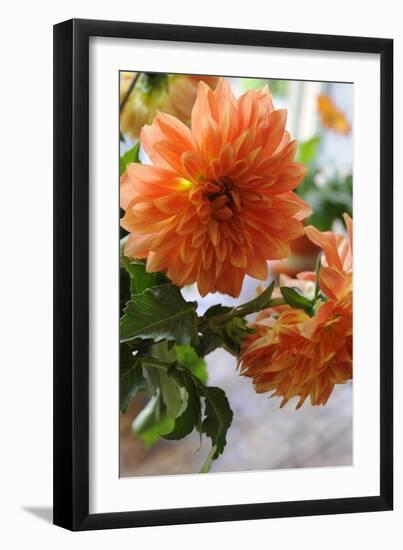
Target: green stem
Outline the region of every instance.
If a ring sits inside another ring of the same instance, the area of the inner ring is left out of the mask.
[[[319,272],[321,267],[321,258],[322,254],[320,253],[319,253],[317,258],[315,272],[315,292],[314,296],[315,302],[318,298],[320,293],[319,276]]]
[[[215,325],[223,325],[229,320],[236,317],[243,317],[245,314],[243,310],[243,305],[232,310],[227,313],[221,315],[209,317],[208,319],[200,318],[199,330],[203,331],[211,323]],[[282,305],[286,305],[287,302],[282,298],[275,298],[270,300],[267,304],[264,309],[268,308],[275,307]]]
[[[199,472],[200,473],[207,473],[210,471],[214,458],[213,458],[216,452],[217,448],[215,445],[213,445],[206,458]]]

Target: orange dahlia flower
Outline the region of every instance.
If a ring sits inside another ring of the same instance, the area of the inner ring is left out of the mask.
[[[306,231],[308,236],[319,246],[323,248],[325,256],[319,275],[320,288],[327,298],[317,301],[315,314],[312,318],[304,311],[285,305],[267,311],[258,317],[258,322],[252,326],[256,331],[243,340],[240,358],[241,374],[252,378],[257,392],[269,392],[283,398],[281,406],[285,405],[289,399],[299,396],[298,409],[309,395],[312,405],[325,405],[335,385],[344,383],[352,378],[352,248],[348,240],[342,236],[336,235],[330,232],[322,233],[310,226]],[[312,284],[312,273],[304,273],[299,279],[299,289],[303,288],[303,283]],[[346,214],[345,218],[350,236],[352,239],[352,221]]]
[[[338,109],[332,99],[326,95],[320,95],[317,99],[317,109],[323,126],[338,133],[349,134],[351,130],[351,125],[342,111]]]
[[[196,99],[198,82],[202,80],[212,87],[216,85],[218,79],[214,77],[204,76],[151,74],[140,73],[139,78],[134,88],[120,113],[120,131],[134,138],[138,138],[141,128],[146,124],[150,124],[158,111],[166,112],[189,124],[191,111]],[[120,102],[124,99],[137,73],[133,72],[120,72]]]
[[[166,114],[158,114],[151,126],[145,126],[141,132],[141,142],[153,165],[130,164],[121,179],[121,206],[126,212],[120,223],[130,234],[124,251],[128,257],[147,258],[147,271],[166,271],[169,278],[178,286],[196,282],[201,295],[218,291],[235,297],[239,295],[245,274],[263,280],[268,276],[267,260],[284,258],[290,254],[289,242],[303,234],[302,219],[308,216],[312,210],[292,191],[303,179],[307,169],[294,161],[296,146],[285,129],[286,110],[274,110],[268,88],[249,91],[239,98],[235,98],[227,82],[221,78],[214,91],[201,81],[191,117],[191,130],[175,118]]]

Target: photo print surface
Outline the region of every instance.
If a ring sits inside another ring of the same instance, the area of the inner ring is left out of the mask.
[[[120,326],[120,477],[340,466],[352,465],[353,317],[352,195],[353,181],[353,84],[347,83],[227,77],[122,71],[119,75],[120,95],[120,220]]]

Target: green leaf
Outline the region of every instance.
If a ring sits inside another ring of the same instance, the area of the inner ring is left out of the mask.
[[[142,438],[146,445],[152,444],[160,437],[171,440],[181,439],[196,429],[211,439],[214,450],[205,466],[209,468],[212,461],[222,453],[226,443],[226,435],[232,421],[233,414],[224,391],[216,387],[207,387],[187,368],[178,364],[170,365],[153,358],[144,358],[143,366],[149,380],[151,391],[155,393],[150,402],[138,416],[133,424],[134,431]],[[201,401],[203,397],[204,403],[204,419],[202,422]]]
[[[141,293],[133,295],[126,307],[120,323],[120,336],[121,342],[129,341],[135,338],[152,338],[156,342],[164,339],[173,340],[180,344],[198,343],[198,318],[196,312],[197,303],[185,301],[178,288],[169,283],[160,285],[150,288]]]
[[[317,155],[320,142],[320,136],[315,136],[310,139],[304,142],[299,144],[299,147],[297,155],[297,162],[307,166],[311,165]]]
[[[160,393],[158,393],[152,397],[146,406],[138,415],[135,419],[132,425],[133,432],[144,442],[146,448],[148,448],[154,444],[160,437],[171,431],[174,427],[175,423],[174,419],[168,415]]]
[[[186,409],[188,404],[188,395],[184,387],[180,386],[175,378],[166,374],[168,373],[160,369],[159,373],[160,387],[161,394],[167,410],[167,414],[174,419],[182,415]]]
[[[207,375],[206,364],[205,360],[198,356],[194,348],[188,345],[187,346],[181,345],[176,345],[175,348],[176,357],[179,364],[189,369],[195,377],[199,379],[204,385],[207,381]]]
[[[119,291],[120,297],[120,317],[123,313],[123,311],[127,303],[130,299],[130,278],[126,270],[121,268],[120,271],[120,293]]]
[[[131,163],[139,163],[139,151],[140,145],[138,141],[132,148],[125,152],[123,156],[120,157],[120,176],[125,172],[128,164]]]
[[[138,294],[149,288],[168,282],[168,280],[164,273],[160,272],[156,272],[148,273],[146,270],[146,266],[145,262],[138,260],[133,260],[125,256],[121,256],[121,264],[126,270],[130,278],[130,291],[131,295]]]
[[[181,439],[191,432],[196,428],[200,433],[201,427],[201,405],[198,387],[199,381],[192,375],[191,371],[176,364],[170,365],[154,358],[145,358],[143,362],[143,366],[148,378],[151,391],[156,395],[161,395],[164,410],[169,417],[174,421],[169,432],[164,432],[163,436],[167,439]]]
[[[121,343],[120,350],[120,409],[124,414],[127,410],[128,404],[131,397],[146,386],[146,382],[144,378],[141,363],[141,356],[138,354],[134,356],[131,350],[125,345]]]
[[[143,369],[147,378],[149,390],[154,396],[146,411],[140,415],[133,426],[134,431],[141,437],[147,446],[153,443],[160,437],[164,437],[170,432],[175,429],[176,423],[175,419],[181,418],[184,413],[189,410],[188,397],[188,392],[182,380],[168,374],[170,371],[170,364],[152,357],[144,357],[142,360]],[[193,426],[185,433],[188,433],[193,430]],[[185,435],[178,434],[180,439]]]
[[[187,407],[179,417],[175,421],[175,426],[173,430],[164,436],[165,439],[180,439],[192,432],[195,427],[199,432],[201,428],[201,400],[195,380],[188,370],[171,366],[168,371],[168,376],[172,377],[176,382],[186,390],[187,396]]]
[[[223,346],[224,342],[224,335],[221,331],[217,333],[217,332],[209,330],[205,330],[199,337],[199,342],[196,348],[197,352],[199,356],[204,357],[216,349]]]
[[[216,447],[213,457],[215,459],[222,453],[226,444],[226,434],[232,422],[233,414],[224,391],[220,388],[216,387],[207,387],[199,385],[199,390],[205,399],[205,408],[204,413],[205,417],[202,423],[202,431],[212,440],[212,445]]]
[[[203,316],[204,318],[208,318],[220,315],[225,314],[231,311],[234,308],[232,308],[228,306],[224,306],[221,304],[216,304],[207,309]]]
[[[176,354],[169,342],[165,340],[153,344],[152,348],[150,350],[150,356],[165,364],[166,367],[168,367],[176,361]]]
[[[313,302],[307,298],[296,288],[284,287],[280,287],[280,290],[284,299],[291,307],[304,310],[311,314],[313,307]]]

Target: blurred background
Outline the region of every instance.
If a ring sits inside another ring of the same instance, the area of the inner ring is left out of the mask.
[[[307,399],[301,410],[295,411],[296,402],[290,401],[283,409],[279,409],[280,399],[256,394],[249,379],[239,376],[234,358],[220,348],[206,357],[208,368],[208,385],[219,386],[225,390],[234,414],[233,422],[228,432],[225,452],[213,464],[211,472],[242,471],[262,469],[339,466],[352,464],[352,383],[337,386],[325,407],[312,407]],[[308,175],[296,191],[313,207],[314,214],[306,221],[322,230],[344,231],[341,215],[346,211],[352,216],[352,177],[353,149],[352,130],[353,108],[353,84],[335,83],[229,78],[230,85],[237,96],[252,88],[260,88],[267,83],[273,96],[274,107],[288,109],[287,129],[298,142],[297,160],[308,167]],[[200,437],[195,433],[179,441],[158,440],[151,448],[146,449],[142,440],[138,439],[132,431],[132,422],[146,403],[145,397],[140,394],[133,398],[125,415],[120,414],[120,476],[196,473],[211,447],[206,439],[200,447]],[[120,146],[122,155],[136,143],[141,126],[151,121],[156,108],[180,116],[185,122],[190,106],[180,102],[183,87],[175,90],[174,102],[169,95],[170,75],[152,75],[121,72],[121,127]],[[301,271],[314,269],[318,250],[304,237],[292,243],[292,256],[284,261],[271,262],[269,282],[284,273],[292,276]],[[213,304],[237,305],[254,298],[259,281],[246,276],[241,294],[237,299],[215,294],[201,298],[194,285],[181,289],[185,299],[198,301],[200,315]],[[162,104],[157,93],[161,85],[167,97]],[[141,162],[149,162],[144,151],[140,150]]]

